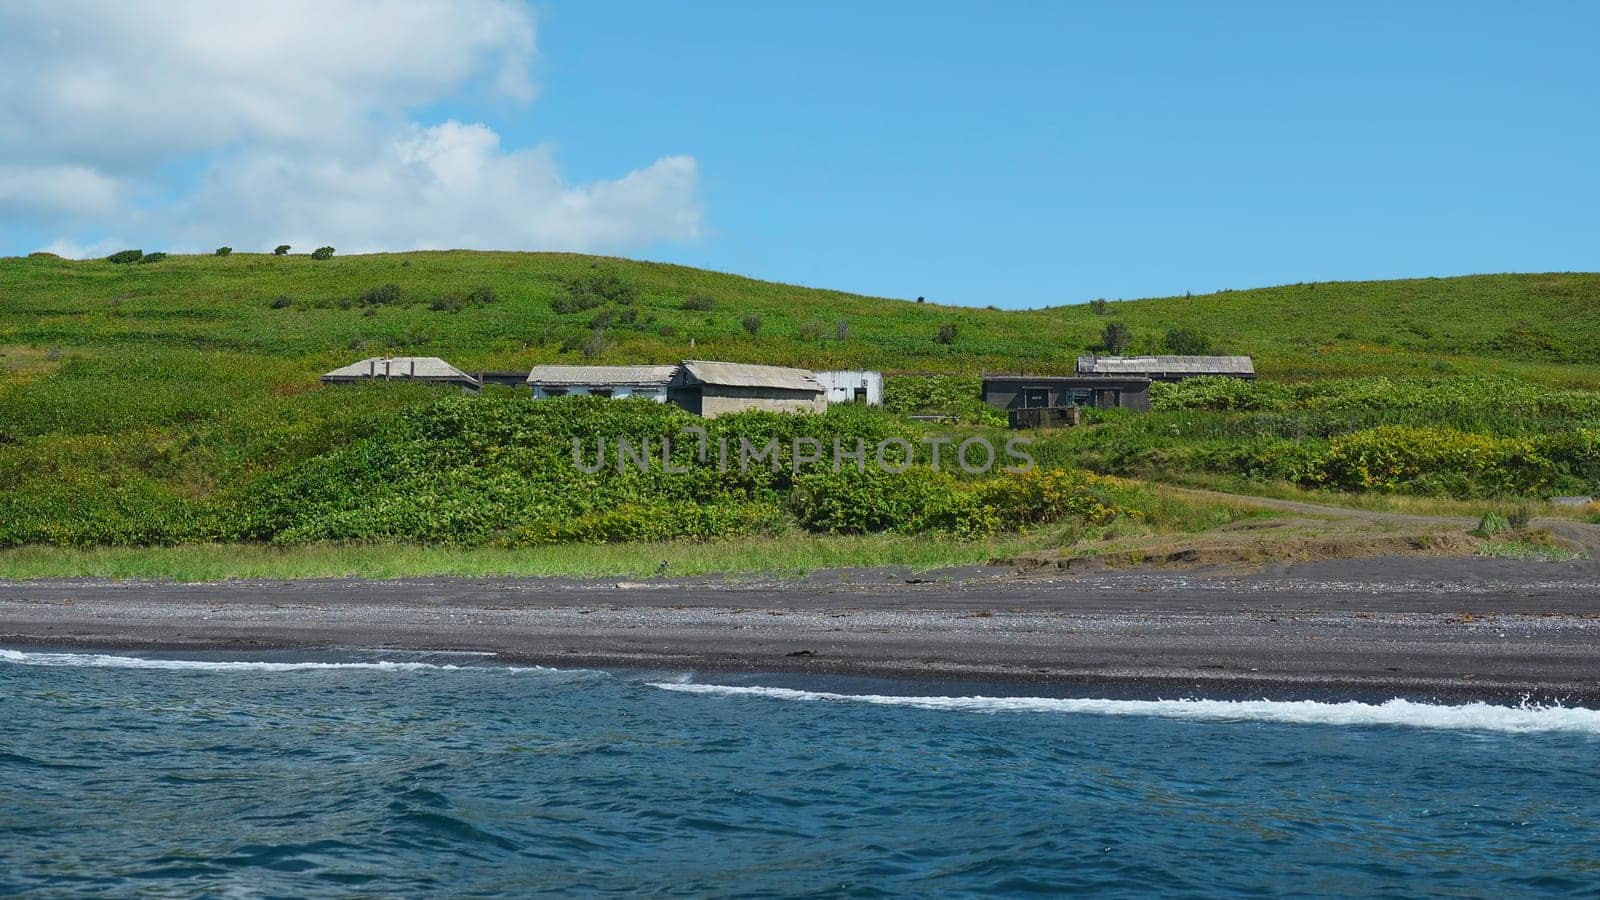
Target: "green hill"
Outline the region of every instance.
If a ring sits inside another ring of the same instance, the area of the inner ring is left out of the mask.
[[[1061,481],[1052,500],[1035,485],[964,485],[916,474],[903,484],[744,484],[709,476],[688,487],[656,482],[568,485],[555,436],[584,432],[622,408],[537,404],[502,389],[480,399],[406,383],[321,390],[318,374],[367,355],[441,355],[464,369],[525,369],[538,362],[669,362],[691,357],[969,377],[890,383],[902,406],[971,407],[979,370],[1066,372],[1112,322],[1132,331],[1131,352],[1158,351],[1171,328],[1200,334],[1219,352],[1253,354],[1263,380],[1253,385],[1196,383],[1157,393],[1157,412],[1144,416],[1101,414],[1038,445],[1042,464],[1159,478],[1235,478],[1316,488],[1483,498],[1600,490],[1600,274],[1555,274],[1316,284],[1024,311],[960,308],[781,285],[675,266],[564,254],[433,252],[311,259],[304,256],[169,257],[145,263],[73,262],[46,256],[0,259],[0,544],[99,545],[255,540],[455,541],[472,545],[770,532],[858,513],[865,496],[895,502],[865,530],[924,527],[972,535],[1102,504],[1111,516],[1147,508],[1109,484]],[[831,416],[817,426],[896,435],[919,425],[867,410],[861,422]],[[677,429],[676,413],[653,410],[650,428]],[[758,416],[747,427],[780,430],[791,425]]]
[[[1600,274],[1496,275],[1375,282],[1313,283],[1202,295],[1017,311],[952,307],[782,285],[677,266],[565,254],[426,252],[312,259],[254,254],[172,257],[143,266],[37,257],[0,259],[0,346],[14,369],[54,347],[64,354],[145,353],[173,349],[230,354],[228,365],[256,367],[281,390],[359,356],[392,353],[442,355],[464,368],[524,368],[539,361],[673,361],[690,356],[821,367],[863,366],[893,371],[975,372],[982,369],[1066,372],[1112,320],[1131,328],[1134,352],[1154,352],[1169,328],[1191,328],[1208,335],[1218,352],[1251,353],[1267,378],[1301,380],[1337,375],[1507,372],[1543,382],[1582,386],[1600,384]],[[573,282],[620,283],[635,299],[561,313],[555,310]],[[691,295],[710,299],[709,311],[683,308]],[[594,340],[596,316],[610,322]]]

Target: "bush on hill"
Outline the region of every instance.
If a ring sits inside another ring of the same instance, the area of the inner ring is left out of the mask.
[[[1193,328],[1182,327],[1169,329],[1163,337],[1162,348],[1166,353],[1177,355],[1209,355],[1213,353],[1213,344],[1211,338],[1205,333]]]
[[[369,288],[358,297],[358,302],[365,306],[374,306],[393,305],[399,303],[402,295],[401,287],[392,283],[386,283]]]
[[[113,253],[106,257],[106,260],[114,264],[124,264],[137,263],[142,259],[144,255],[142,251],[134,249],[130,249]]]
[[[216,256],[222,257],[229,256],[232,252],[232,248],[227,246],[217,247],[213,254]]]
[[[1111,355],[1121,355],[1125,353],[1133,346],[1133,336],[1131,330],[1121,322],[1110,322],[1101,331],[1099,348]]]
[[[311,258],[315,260],[326,260],[332,258],[335,252],[335,248],[328,246],[324,246],[316,249],[311,253]]]
[[[291,246],[287,244],[276,245],[273,251],[274,255],[280,256],[288,254],[291,248]]]

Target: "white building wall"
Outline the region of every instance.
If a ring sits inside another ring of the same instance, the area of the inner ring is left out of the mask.
[[[883,401],[882,393],[883,381],[881,372],[865,370],[838,370],[815,372],[815,376],[825,389],[828,404],[854,402],[857,389],[865,388],[866,394],[865,401],[868,405],[881,406]]]

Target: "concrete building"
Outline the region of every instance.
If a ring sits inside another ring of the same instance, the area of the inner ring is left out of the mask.
[[[680,367],[675,365],[608,366],[541,365],[533,368],[524,379],[536,399],[570,395],[591,395],[617,398],[644,397],[663,404],[668,401],[669,385],[680,372]]]
[[[1253,379],[1255,375],[1252,358],[1248,356],[1141,356],[1137,357],[1095,356],[1078,356],[1075,372],[1081,376],[1111,376],[1147,378],[1154,381],[1171,382],[1204,375]]]
[[[861,403],[873,406],[881,406],[883,402],[883,377],[881,372],[864,370],[815,371],[815,376],[826,392],[826,402],[830,405],[838,403]]]
[[[404,380],[457,385],[467,389],[476,390],[481,386],[477,380],[438,357],[372,357],[332,371],[320,376],[324,384],[347,384],[373,380]]]
[[[826,392],[812,372],[803,369],[747,364],[690,360],[682,364],[668,391],[669,400],[692,413],[709,418],[725,413],[751,409],[760,409],[783,412],[821,412],[827,407]]]

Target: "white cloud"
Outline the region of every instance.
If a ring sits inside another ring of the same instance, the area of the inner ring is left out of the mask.
[[[332,244],[345,253],[406,247],[495,249],[610,250],[646,242],[694,238],[700,222],[694,159],[671,156],[612,181],[573,186],[564,184],[546,148],[504,152],[495,133],[484,125],[451,122],[432,128],[413,128],[395,138],[371,158],[302,160],[279,154],[249,154],[212,173],[197,194],[177,210],[186,223],[182,237],[195,247],[217,242],[245,246]]]
[[[0,213],[14,217],[48,221],[52,219],[101,216],[113,213],[118,206],[120,190],[116,181],[88,167],[71,165],[8,165],[0,162]]]
[[[0,6],[0,210],[15,222],[63,231],[65,247],[84,233],[138,233],[147,245],[170,241],[171,249],[202,249],[214,243],[332,243],[344,250],[458,246],[554,249],[617,249],[697,235],[700,221],[694,160],[665,157],[613,180],[571,186],[562,180],[547,148],[506,149],[488,125],[450,122],[429,129],[411,120],[409,111],[480,89],[523,104],[534,97],[535,22],[526,5],[510,0],[405,0],[399,3],[286,0],[260,5],[174,0],[155,5],[63,0]]]

